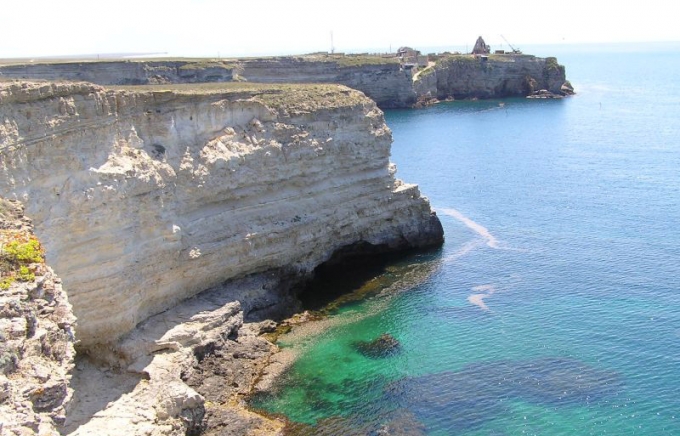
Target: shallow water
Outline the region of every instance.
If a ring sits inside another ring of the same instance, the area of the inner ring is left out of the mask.
[[[256,399],[254,405],[301,423],[299,434],[370,434],[382,429],[400,428],[403,434],[454,435],[572,435],[599,434],[680,435],[680,214],[680,86],[674,78],[680,67],[680,48],[667,51],[621,53],[571,52],[558,55],[579,95],[559,101],[513,100],[446,103],[422,110],[389,111],[385,116],[394,133],[393,157],[400,179],[418,183],[440,215],[448,240],[436,253],[414,255],[394,264],[365,299],[340,307],[317,335],[282,337],[282,345],[299,351],[299,358],[273,395]],[[357,350],[357,341],[370,341],[387,332],[400,341],[399,352],[373,359]]]

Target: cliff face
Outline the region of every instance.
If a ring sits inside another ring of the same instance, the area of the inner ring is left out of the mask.
[[[9,79],[39,79],[53,81],[65,80],[78,81],[85,81],[102,85],[130,85],[184,83],[222,82],[233,81],[234,62],[210,61],[194,62],[187,60],[183,61],[116,61],[94,62],[64,62],[4,65],[0,66],[0,76]]]
[[[361,91],[376,102],[380,108],[400,108],[412,106],[416,101],[416,94],[412,86],[411,73],[402,69],[396,59],[386,60],[374,58],[382,62],[372,63],[362,62],[360,58],[337,56],[329,58],[300,58],[284,57],[272,59],[257,59],[243,60],[239,65],[240,76],[247,81],[263,83],[338,83]]]
[[[90,84],[0,83],[0,195],[22,200],[48,253],[48,260],[63,279],[78,320],[78,338],[83,347],[112,342],[146,318],[173,306],[179,301],[232,278],[280,268],[303,276],[340,248],[361,242],[392,249],[441,244],[442,228],[416,187],[396,180],[389,159],[391,136],[379,108],[361,93],[339,85],[174,87],[167,91],[106,89]]]
[[[32,248],[35,258],[27,261],[25,254],[29,252],[27,241],[33,240],[30,223],[23,215],[23,209],[20,204],[0,199],[0,434],[28,434],[57,435],[56,427],[65,421],[66,407],[71,399],[73,391],[68,384],[74,361],[74,318],[61,282],[51,269],[42,262],[39,251]],[[14,270],[13,259],[20,258],[25,271],[18,275]],[[24,247],[17,250],[10,249],[14,243],[14,247]]]
[[[563,89],[566,80],[564,67],[554,58],[539,58],[531,55],[513,54],[493,55],[488,56],[450,55],[438,59],[435,65],[422,71],[412,80],[411,72],[401,67],[397,58],[385,58],[378,56],[346,55],[316,55],[220,60],[200,59],[190,60],[150,60],[0,65],[0,77],[16,79],[33,79],[86,81],[102,85],[132,85],[200,83],[243,81],[258,83],[337,83],[362,91],[382,108],[405,108],[433,98],[498,98],[514,96],[529,96],[545,89],[556,96],[573,92],[570,85]]]
[[[539,58],[531,55],[506,54],[474,57],[470,55],[453,55],[439,59],[434,67],[429,71],[425,71],[417,78],[415,86],[419,95],[429,94],[440,99],[451,97],[458,99],[469,98],[494,98],[527,96],[540,90],[546,90],[557,95],[565,94],[562,88],[566,81],[564,66],[558,64],[556,58]]]
[[[374,100],[382,108],[409,107],[415,103],[416,97],[412,85],[410,72],[402,70],[396,58],[386,59],[374,57],[340,56],[309,56],[294,57],[258,58],[228,60],[132,61],[78,62],[6,65],[0,67],[0,77],[15,79],[29,79],[86,81],[101,85],[133,85],[199,83],[242,81],[261,83],[331,83],[342,84],[361,91]]]

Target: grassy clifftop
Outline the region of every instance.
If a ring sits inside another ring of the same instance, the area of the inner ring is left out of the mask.
[[[234,99],[255,98],[271,108],[278,109],[302,109],[313,110],[323,108],[332,108],[352,106],[370,101],[360,92],[342,85],[330,84],[276,84],[237,82],[228,82],[224,83],[210,83],[126,86],[108,86],[107,89],[136,93],[153,93],[159,96],[166,95],[170,98],[174,95],[181,96],[211,95]]]

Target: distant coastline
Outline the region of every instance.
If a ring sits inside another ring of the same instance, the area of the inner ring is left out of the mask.
[[[362,91],[383,109],[416,107],[450,99],[477,99],[533,96],[554,98],[572,94],[573,90],[566,77],[565,67],[554,57],[539,57],[522,53],[502,50],[474,54],[457,52],[431,53],[402,46],[396,53],[376,54],[353,54],[317,53],[305,55],[240,58],[171,58],[167,57],[108,59],[75,59],[0,60],[0,79],[85,81],[105,86],[118,85],[164,85],[186,83],[248,82],[255,83],[338,83]]]

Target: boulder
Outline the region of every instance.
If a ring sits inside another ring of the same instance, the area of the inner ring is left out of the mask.
[[[401,349],[401,345],[398,340],[388,333],[383,333],[377,338],[371,341],[359,341],[354,344],[354,347],[363,355],[370,358],[382,358],[391,356],[397,354]]]

